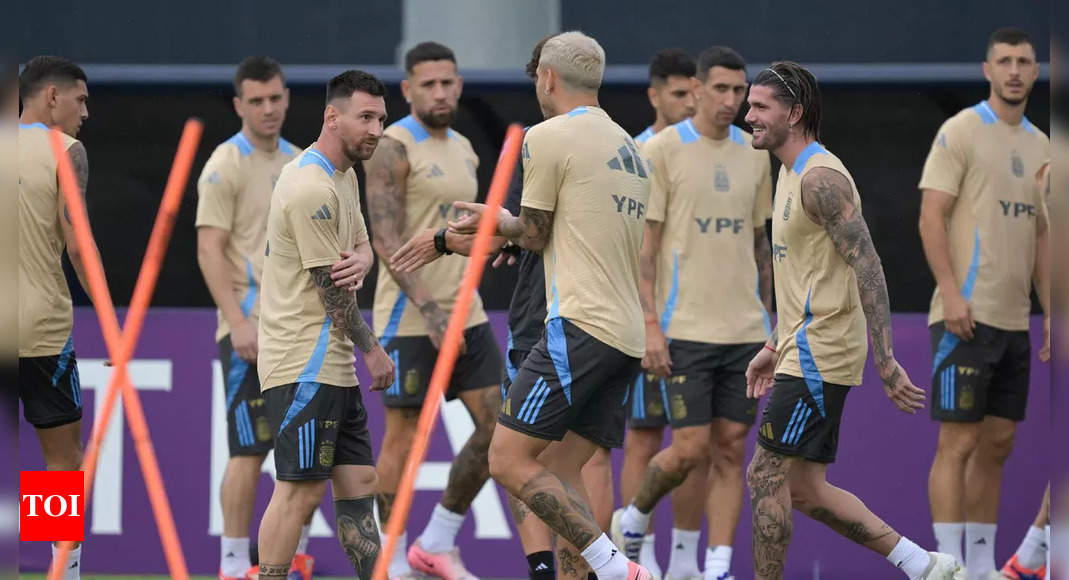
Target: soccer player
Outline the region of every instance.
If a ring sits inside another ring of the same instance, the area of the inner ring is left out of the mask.
[[[295,157],[299,150],[280,136],[290,98],[279,63],[267,57],[249,57],[238,65],[234,80],[234,107],[243,124],[240,131],[214,149],[199,178],[197,214],[198,260],[204,280],[218,309],[217,343],[226,393],[229,457],[221,488],[223,523],[219,578],[244,578],[250,568],[248,536],[262,461],[273,445],[256,369],[259,296],[263,267],[267,218],[272,189],[283,166]],[[292,569],[304,570],[313,564],[307,555],[308,525],[304,526]]]
[[[476,172],[478,158],[467,139],[449,127],[455,119],[462,85],[453,51],[439,43],[425,42],[414,46],[405,56],[406,75],[401,88],[410,106],[410,114],[388,127],[375,155],[365,163],[370,223],[375,249],[383,265],[415,232],[445,227],[455,201],[474,201],[478,188]],[[445,256],[415,273],[402,273],[382,268],[375,293],[374,327],[397,367],[397,379],[382,396],[386,411],[386,430],[379,456],[379,513],[384,523],[390,516],[393,500],[408,455],[440,345],[468,261],[463,256]],[[503,366],[501,354],[477,293],[466,324],[462,347],[445,397],[462,401],[473,419],[475,430],[453,461],[447,486],[423,532],[407,552],[400,549],[391,565],[391,578],[406,575],[409,567],[450,580],[472,577],[462,563],[454,541],[472,502],[489,477],[487,455],[496,415],[501,405],[500,379]]]
[[[360,257],[358,279],[370,268],[373,256],[360,207],[357,178],[352,165],[371,156],[381,136],[386,115],[384,86],[376,77],[353,69],[329,80],[322,128],[318,140],[283,168],[273,193],[268,216],[259,329],[257,367],[271,432],[275,435],[276,485],[260,526],[258,542],[260,580],[286,579],[304,525],[322,499],[327,478],[332,481],[337,535],[359,578],[369,578],[381,543],[373,511],[376,477],[366,414],[354,369],[354,346],[360,350],[373,380],[371,390],[384,390],[394,379],[394,363],[382,348],[359,312],[352,281],[334,279],[332,267],[350,253]]]
[[[1012,449],[1017,423],[1025,418],[1030,375],[1029,315],[1031,308],[1030,294],[1034,285],[1045,313],[1049,314],[1048,226],[1043,198],[1034,185],[1034,177],[1049,155],[1049,139],[1022,115],[1039,70],[1034,48],[1025,31],[1006,27],[990,35],[983,70],[990,83],[989,98],[946,120],[933,141],[919,185],[923,193],[919,228],[929,266],[936,282],[929,315],[933,355],[931,417],[941,423],[938,443],[929,478],[929,495],[934,528],[940,549],[961,559],[961,540],[965,536],[965,565],[970,580],[996,578],[994,550],[1002,468]]]
[[[81,468],[83,450],[81,441],[82,409],[80,385],[72,334],[73,308],[62,266],[62,256],[65,249],[82,288],[88,288],[82,254],[89,249],[78,247],[68,210],[57,180],[57,163],[48,138],[51,127],[61,131],[64,146],[70,158],[80,191],[84,197],[88,178],[87,148],[75,137],[88,116],[87,76],[78,65],[62,57],[38,56],[28,61],[18,79],[22,108],[18,129],[19,318],[18,329],[18,391],[26,420],[36,429],[47,470],[76,471]],[[81,543],[70,552],[63,578],[73,580],[80,577]]]
[[[502,394],[507,393],[518,368],[545,331],[546,304],[544,270],[541,254],[507,242],[504,238],[496,237],[492,247],[501,251],[494,261],[495,266],[518,263],[518,275],[509,310],[509,332],[505,371],[502,381]],[[552,580],[558,576],[551,531],[540,519],[528,517],[531,511],[524,504],[509,494],[509,504],[525,554],[530,580]],[[474,238],[473,234],[462,234],[444,228],[425,230],[411,239],[391,257],[391,269],[400,272],[410,272],[436,260],[448,252],[468,255]],[[584,484],[597,495],[591,506],[595,519],[603,529],[608,529],[613,503],[611,460],[608,449],[599,447],[584,467],[582,473]],[[589,569],[576,551],[564,547],[555,554],[560,561],[560,577],[587,580]],[[520,213],[523,179],[522,158],[519,158],[504,205],[512,213]],[[546,37],[535,45],[525,72],[533,81]]]
[[[649,571],[626,559],[595,521],[580,472],[597,447],[618,447],[622,444],[629,383],[639,368],[645,345],[638,294],[638,255],[649,192],[648,167],[631,138],[598,106],[597,96],[605,66],[605,52],[594,39],[573,30],[546,40],[537,67],[536,94],[546,121],[528,129],[523,144],[524,181],[522,207],[519,218],[502,208],[497,233],[522,246],[543,253],[548,311],[545,333],[523,362],[509,390],[490,446],[491,475],[559,535],[559,546],[580,553],[601,580],[649,579]],[[449,223],[459,233],[474,233],[485,204],[457,203],[455,207],[471,212]]]
[[[668,423],[660,390],[661,384],[653,374],[648,381],[646,371],[641,369],[635,379],[628,409],[628,429],[624,445],[624,457],[620,475],[620,489],[623,500],[630,503],[653,456],[661,449],[664,428]],[[649,66],[649,84],[647,95],[656,115],[655,122],[633,138],[641,153],[647,140],[662,130],[695,115],[695,101],[693,84],[696,68],[693,57],[683,51],[670,49],[657,52]],[[704,475],[708,470],[708,461],[704,458],[674,495],[672,504],[674,524],[670,565],[672,579],[678,580],[699,576],[696,556],[698,537],[691,529],[700,525],[700,513],[692,508],[703,500],[706,488]],[[649,570],[655,579],[661,577],[661,569],[656,559],[656,543],[652,520],[645,534],[637,561]],[[612,515],[616,521],[623,512],[621,508]]]
[[[840,422],[849,388],[860,385],[866,356],[866,325],[871,339],[876,368],[889,398],[902,411],[912,414],[924,407],[924,391],[913,385],[894,355],[889,302],[883,270],[862,215],[858,189],[841,161],[819,143],[822,102],[816,79],[809,71],[794,62],[778,62],[761,71],[752,82],[746,121],[753,129],[752,147],[771,151],[782,163],[774,199],[772,241],[778,326],[746,371],[748,393],[756,398],[771,390],[759,431],[758,446],[747,472],[752,511],[755,576],[758,580],[783,579],[787,550],[793,531],[792,512],[795,508],[851,540],[884,556],[911,579],[951,579],[960,567],[950,555],[927,552],[892,529],[849,492],[827,482],[827,466],[835,460]]]
[[[731,549],[743,499],[743,461],[745,437],[756,417],[757,401],[746,396],[746,367],[769,337],[772,282],[772,260],[765,224],[771,213],[771,166],[768,152],[750,147],[751,136],[732,124],[745,98],[747,89],[745,63],[738,53],[729,47],[712,47],[699,54],[697,69],[698,114],[649,139],[642,151],[654,169],[641,258],[640,290],[646,321],[646,355],[642,363],[648,371],[664,378],[659,394],[673,430],[672,444],[651,459],[632,503],[620,517],[613,541],[623,544],[630,559],[637,556],[655,504],[713,456],[707,495],[682,507],[691,513],[685,526],[677,512],[673,540],[673,564],[684,539],[697,544],[702,513],[692,507],[706,503],[710,529],[704,574],[706,580],[730,578]],[[693,548],[682,567],[669,565],[668,578],[699,576]],[[710,267],[709,256],[718,256],[715,269]]]

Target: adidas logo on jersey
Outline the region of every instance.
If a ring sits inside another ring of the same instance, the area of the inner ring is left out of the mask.
[[[428,171],[428,177],[430,178],[441,177],[445,175],[444,171],[436,164],[433,164],[431,168]]]
[[[647,174],[644,166],[645,162],[638,154],[631,142],[627,142],[617,150],[618,156],[607,161],[607,164],[610,169],[624,171],[642,178],[646,178]]]
[[[324,204],[310,219],[317,220],[328,220],[332,218],[332,215],[328,207]]]

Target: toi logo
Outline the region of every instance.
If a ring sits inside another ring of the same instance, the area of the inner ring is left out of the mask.
[[[21,471],[20,476],[20,541],[84,541],[84,474],[80,471]]]

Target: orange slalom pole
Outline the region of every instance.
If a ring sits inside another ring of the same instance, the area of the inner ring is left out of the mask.
[[[487,209],[483,214],[473,244],[469,260],[432,375],[412,446],[400,482],[391,516],[387,524],[387,539],[378,556],[372,578],[376,580],[387,580],[388,565],[410,511],[415,481],[419,467],[425,458],[430,438],[438,415],[441,399],[453,370],[459,351],[459,345],[474,294],[481,280],[489,252],[490,241],[496,231],[498,212],[504,200],[522,143],[522,128],[517,124],[510,124],[486,200]]]
[[[200,121],[192,119],[187,122],[146,253],[126,321],[126,332],[120,334],[118,323],[103,274],[103,270],[89,226],[85,208],[59,134],[53,131],[50,137],[57,164],[59,180],[68,205],[78,242],[86,258],[88,280],[106,343],[116,368],[106,395],[100,421],[96,422],[83,464],[86,502],[90,496],[100,447],[119,388],[123,388],[125,406],[151,501],[172,575],[177,578],[188,578],[173,521],[138,397],[129,380],[127,364],[133,353],[154,287],[203,127]],[[64,569],[69,549],[73,547],[73,543],[62,543],[54,567],[50,572],[50,578],[58,578],[59,571]]]

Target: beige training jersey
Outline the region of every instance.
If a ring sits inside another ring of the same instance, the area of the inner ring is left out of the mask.
[[[919,187],[945,192],[957,198],[949,220],[949,243],[952,266],[963,295],[970,302],[974,320],[1000,329],[1014,331],[1027,330],[1036,246],[1036,219],[1046,219],[1045,203],[1035,184],[1035,175],[1049,156],[1049,138],[1024,117],[1019,125],[1010,125],[999,119],[987,102],[963,110],[945,122],[936,136],[925,164]],[[929,316],[929,325],[943,320],[942,298],[937,288],[933,294]]]
[[[229,236],[224,253],[230,266],[232,290],[240,305],[243,315],[255,324],[259,316],[259,304],[258,297],[262,272],[267,219],[272,190],[283,166],[294,158],[300,151],[284,139],[279,139],[278,150],[271,152],[256,149],[241,131],[215,148],[203,169],[197,184],[198,192],[196,227],[210,226],[227,231]],[[221,311],[217,311],[217,324],[216,341],[220,340],[230,332]]]
[[[49,142],[49,130],[43,123],[19,124],[18,133],[18,154],[19,301],[19,357],[33,357],[58,355],[72,347],[71,334],[73,315],[71,298],[62,267],[62,259],[65,243],[59,216],[60,198],[57,177],[57,164]],[[64,146],[67,150],[78,141],[74,138],[62,133]]]
[[[754,253],[754,230],[765,226],[771,212],[771,182],[769,153],[751,147],[752,136],[732,125],[727,139],[715,140],[701,135],[689,118],[661,132],[649,140],[642,151],[652,166],[651,191],[647,219],[663,223],[661,245],[657,263],[656,302],[666,336],[671,339],[727,344],[765,342],[770,332],[770,321],[759,295],[759,276]]]
[[[860,197],[853,179],[840,160],[815,141],[798,156],[792,167],[782,166],[779,175],[772,218],[772,237],[775,293],[777,305],[778,362],[776,372],[804,378],[816,398],[824,382],[847,386],[860,386],[867,353],[867,327],[854,270],[840,255],[824,228],[813,221],[804,210],[801,197],[801,183],[805,173],[816,167],[830,168],[844,175],[850,183],[856,206],[861,207]],[[823,405],[821,394],[817,404]]]
[[[633,139],[601,109],[596,107],[579,107],[568,113],[556,116],[530,128],[526,133],[522,151],[524,174],[522,206],[554,213],[550,240],[543,250],[548,310],[547,320],[562,316],[596,339],[632,357],[643,357],[645,348],[644,322],[637,290],[638,274],[638,256],[643,234],[650,188],[648,163],[639,155]]]
[[[357,179],[354,169],[340,172],[313,144],[283,168],[272,197],[268,220],[259,330],[258,370],[262,390],[285,384],[312,382],[342,387],[356,386],[354,344],[344,333],[333,325],[326,312],[309,270],[330,265],[340,260],[340,253],[369,240],[360,207]]]
[[[422,230],[447,227],[447,221],[456,218],[453,201],[471,202],[476,199],[478,188],[476,172],[479,160],[466,137],[450,129],[446,138],[433,137],[413,116],[407,116],[386,128],[385,135],[398,140],[405,146],[410,169],[406,181],[405,210],[405,227],[400,237],[406,242]],[[388,270],[380,267],[374,302],[374,329],[384,342],[395,336],[427,336],[425,321],[418,308],[410,302]],[[420,278],[434,301],[447,313],[453,309],[468,258],[455,254],[443,256],[419,270]],[[466,328],[488,322],[478,292],[473,297]]]

